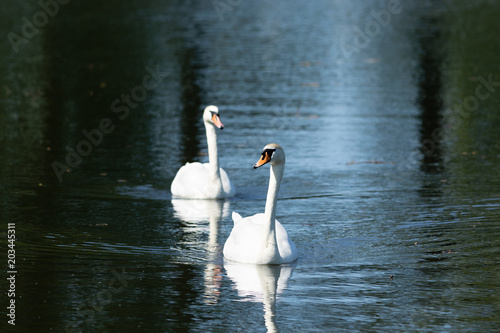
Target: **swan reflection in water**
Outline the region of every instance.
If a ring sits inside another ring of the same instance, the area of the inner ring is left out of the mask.
[[[219,299],[222,280],[222,260],[218,242],[219,222],[228,216],[230,211],[230,205],[229,201],[213,200],[172,199],[175,217],[185,222],[190,232],[203,233],[208,232],[208,239],[206,247],[207,251],[206,266],[204,272],[204,283],[205,287],[204,298],[204,302],[211,305],[216,304]],[[207,227],[206,221],[209,222]]]
[[[202,233],[208,232],[206,267],[204,271],[204,302],[209,305],[215,305],[219,300],[223,274],[221,246],[218,241],[219,222],[229,216],[230,210],[230,202],[218,200],[198,200],[172,199],[175,217],[183,221],[191,232]],[[286,289],[288,281],[296,264],[269,265],[249,264],[225,260],[223,265],[227,275],[234,284],[241,301],[263,302],[265,324],[268,332],[277,332],[276,317],[276,300],[278,295]]]
[[[296,263],[280,265],[266,265],[241,263],[224,260],[224,267],[228,276],[233,282],[237,291],[241,301],[263,302],[265,324],[268,332],[278,332],[276,321],[276,300],[278,295],[285,290],[287,286],[287,282],[291,275]]]

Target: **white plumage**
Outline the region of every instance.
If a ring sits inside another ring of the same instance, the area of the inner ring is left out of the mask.
[[[263,150],[261,159],[254,166],[255,169],[269,162],[271,166],[269,186],[266,202],[265,213],[261,213],[251,216],[243,218],[240,214],[233,212],[232,217],[234,222],[234,226],[228,239],[226,240],[223,251],[224,257],[229,260],[245,263],[258,264],[276,264],[289,263],[295,261],[298,255],[294,243],[290,240],[286,231],[282,225],[275,219],[276,215],[276,206],[279,189],[284,170],[285,160],[285,155],[283,150],[278,144],[268,144]]]
[[[209,163],[198,163],[200,162],[187,163],[179,169],[171,185],[171,193],[174,198],[203,199],[220,199],[234,196],[235,192],[235,188],[231,182],[226,172],[219,165],[217,146],[217,139],[216,128],[223,129],[223,125],[220,120],[219,115],[219,109],[212,105],[205,108],[203,115],[204,124],[205,124],[208,148]]]

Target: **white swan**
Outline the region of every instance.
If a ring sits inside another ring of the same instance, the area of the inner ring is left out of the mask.
[[[209,163],[201,163],[197,162],[191,163],[187,163],[179,169],[171,185],[171,193],[174,198],[201,199],[220,199],[234,196],[235,192],[235,188],[229,179],[226,172],[219,166],[219,162],[217,150],[217,139],[216,128],[223,129],[223,125],[220,120],[219,115],[219,109],[215,106],[211,105],[206,107],[203,114],[203,118],[206,131],[208,149]]]
[[[282,225],[275,219],[276,215],[276,206],[279,189],[284,170],[285,162],[285,155],[283,149],[277,144],[269,144],[264,147],[260,160],[254,164],[253,169],[257,168],[269,162],[271,165],[269,185],[264,214],[260,213],[249,217],[243,218],[237,213],[233,212],[234,227],[224,245],[223,254],[226,259],[244,263],[261,264],[278,264],[294,262],[297,258],[297,251],[293,242],[289,239],[286,231]]]

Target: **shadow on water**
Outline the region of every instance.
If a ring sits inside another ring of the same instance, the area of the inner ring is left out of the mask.
[[[188,46],[180,51],[179,57],[181,60],[181,84],[182,94],[181,98],[183,106],[180,125],[182,136],[182,155],[181,163],[191,162],[199,156],[200,142],[200,132],[204,132],[204,126],[199,125],[201,117],[202,101],[202,90],[198,83],[198,78],[201,67],[198,60],[197,48]]]
[[[418,40],[417,52],[419,52],[418,90],[417,102],[421,111],[420,116],[421,120],[420,135],[420,150],[423,154],[421,165],[421,169],[426,172],[438,172],[442,170],[441,132],[443,107],[442,94],[442,50],[440,47],[443,42],[440,30],[441,20],[438,14],[427,14],[437,16],[424,16],[420,25],[418,26],[422,27],[418,33]]]
[[[91,269],[82,270],[77,265],[86,261],[81,247],[74,252],[59,246],[65,242],[79,243],[82,247],[87,235],[100,232],[84,227],[70,216],[84,210],[92,213],[100,203],[85,200],[76,203],[70,197],[61,198],[61,192],[46,190],[47,186],[55,188],[62,186],[67,187],[85,180],[81,176],[86,170],[105,169],[105,165],[95,159],[97,146],[84,162],[68,166],[73,172],[64,174],[62,184],[55,175],[50,163],[56,160],[66,165],[67,146],[76,150],[77,143],[82,139],[82,129],[90,130],[97,127],[100,119],[110,116],[108,96],[119,95],[108,90],[121,91],[132,86],[123,68],[138,66],[144,59],[131,57],[118,63],[115,57],[100,56],[127,52],[130,45],[119,39],[108,39],[104,38],[114,28],[124,35],[142,32],[132,29],[132,25],[124,24],[111,28],[108,18],[93,14],[92,6],[80,6],[77,2],[64,7],[65,15],[57,15],[30,43],[41,43],[40,84],[44,88],[42,109],[47,115],[44,120],[43,140],[36,143],[44,148],[45,154],[41,164],[44,168],[43,173],[37,175],[43,186],[37,190],[32,198],[22,197],[18,207],[31,207],[16,214],[22,219],[21,228],[29,221],[21,244],[27,242],[23,256],[31,265],[20,263],[20,267],[26,274],[19,277],[18,282],[31,296],[18,299],[18,306],[28,313],[34,313],[38,315],[19,318],[19,324],[39,328],[56,327],[55,322],[63,327],[70,323],[71,314],[82,314],[86,311],[95,311],[87,305],[79,312],[75,309],[88,301],[87,295],[95,294],[92,281],[97,277],[99,271],[109,271],[121,264],[111,259],[107,264],[95,259],[95,253],[88,255]],[[95,30],[80,29],[85,17],[92,17]],[[115,75],[123,78],[121,86],[109,86]],[[91,44],[103,53],[98,55],[88,51]],[[125,15],[126,10],[121,13],[118,5],[113,11],[115,15]],[[42,211],[46,218],[38,223],[34,217],[40,215]],[[103,138],[103,145],[111,146],[111,138]],[[90,213],[85,219],[89,225],[94,218]],[[48,230],[55,232],[56,236],[45,237]],[[82,289],[74,285],[73,280],[82,282]],[[57,229],[64,233],[57,235]],[[139,50],[144,45],[136,45]],[[77,316],[77,320],[85,318]],[[141,39],[135,39],[139,44]],[[56,283],[63,280],[67,282]]]
[[[133,18],[127,6],[116,6],[112,8],[113,17],[104,17],[95,13],[95,3],[90,2],[86,4],[72,3],[64,7],[64,15],[58,15],[42,32],[41,38],[44,55],[44,76],[49,84],[45,94],[47,112],[45,137],[50,145],[48,169],[49,180],[52,184],[73,182],[78,183],[84,175],[96,177],[102,171],[119,173],[117,165],[126,166],[131,163],[128,154],[114,154],[125,149],[133,150],[138,141],[135,132],[137,126],[141,127],[144,121],[138,123],[137,119],[144,116],[144,103],[137,103],[130,97],[131,89],[141,83],[146,72],[144,68],[150,61],[142,51],[148,48],[145,39],[130,36],[147,35],[147,31],[141,19]],[[91,134],[93,141],[83,134],[83,130],[92,133],[99,129],[102,119],[110,119],[112,129],[111,133]],[[119,106],[127,106],[128,111],[113,112],[111,105],[115,99],[121,100]],[[53,160],[61,164],[57,167],[71,171],[61,174],[59,181],[52,166]],[[115,155],[116,159],[102,158],[104,152]],[[93,146],[78,146],[83,140],[91,142]],[[93,24],[88,27],[86,19],[93,19]],[[133,154],[140,155],[145,154],[138,149]],[[79,29],[85,25],[88,29]]]
[[[34,163],[23,163],[37,169],[25,173],[40,183],[40,188],[30,179],[24,182],[32,188],[12,197],[10,205],[12,222],[19,222],[19,234],[25,235],[18,245],[23,247],[23,257],[27,262],[18,264],[25,274],[18,276],[18,284],[30,292],[18,300],[18,306],[25,314],[36,313],[35,317],[25,316],[17,322],[31,327],[64,329],[64,325],[76,324],[75,328],[92,329],[92,323],[98,322],[102,329],[106,322],[125,317],[130,321],[134,316],[125,316],[119,300],[126,296],[113,294],[114,302],[105,307],[92,308],[92,296],[96,294],[96,281],[107,281],[113,277],[109,272],[123,266],[136,280],[140,274],[137,270],[145,253],[137,256],[126,250],[118,250],[120,256],[114,256],[106,249],[97,247],[86,254],[84,249],[91,238],[96,244],[113,243],[119,238],[102,240],[118,229],[128,229],[127,237],[138,239],[143,232],[141,228],[115,218],[127,211],[138,222],[145,214],[136,203],[124,209],[123,202],[111,197],[96,200],[93,191],[78,200],[78,186],[93,186],[100,183],[99,191],[108,192],[117,185],[112,179],[98,177],[103,170],[107,173],[125,174],[139,161],[147,160],[149,151],[136,148],[148,141],[146,101],[130,108],[129,118],[122,121],[109,109],[113,100],[127,94],[143,80],[145,68],[150,62],[145,38],[138,37],[148,35],[143,17],[134,15],[140,8],[118,5],[106,9],[112,16],[96,14],[94,4],[71,3],[64,7],[65,14],[56,16],[31,43],[40,43],[41,51],[39,69],[42,103],[34,111],[41,114],[46,113],[41,122],[40,137],[29,149],[17,149],[17,154],[36,155],[43,148],[43,157],[35,156]],[[178,59],[168,59],[174,62],[181,59],[182,108],[182,139],[186,138],[184,160],[192,160],[198,153],[198,124],[200,119],[201,89],[197,84],[196,50],[187,48],[179,51]],[[187,324],[194,320],[193,315],[188,309],[193,300],[199,298],[200,291],[192,287],[198,279],[198,266],[187,263],[178,264],[172,263],[170,269],[176,273],[167,281],[177,289],[169,297],[172,301],[165,315]],[[68,165],[72,172],[64,173],[61,184],[50,165],[54,160],[66,165],[67,146],[76,151],[77,144],[84,138],[82,131],[97,128],[102,118],[110,118],[116,127],[113,133],[104,135],[101,143],[92,148],[92,152],[79,163]],[[144,302],[140,297],[128,302],[145,309],[154,307],[157,314],[156,306],[162,300]],[[113,219],[95,213],[101,209],[117,212]],[[152,220],[150,210],[156,203],[147,201],[148,223]],[[158,263],[152,263],[157,266],[155,273],[166,269]],[[152,253],[148,255],[153,262],[160,255]],[[154,330],[154,320],[144,324]],[[174,236],[182,239],[174,224]],[[127,149],[133,151],[134,159],[130,159]],[[80,218],[74,220],[75,214],[82,214]],[[51,236],[46,238],[47,230],[51,230]],[[175,239],[169,233],[164,238]],[[10,166],[11,171],[4,174],[17,172]],[[90,17],[93,25],[87,24]],[[127,265],[124,256],[130,260]]]

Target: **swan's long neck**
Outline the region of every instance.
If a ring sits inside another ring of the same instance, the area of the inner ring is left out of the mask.
[[[270,177],[265,209],[265,223],[264,227],[266,231],[267,235],[267,243],[266,247],[269,245],[276,246],[276,234],[275,229],[276,211],[276,207],[280,185],[283,176],[285,163],[283,163],[276,165],[271,165],[270,172]]]
[[[217,136],[215,127],[213,125],[205,123],[207,140],[208,147],[209,163],[209,167],[210,179],[220,182],[220,178],[219,163],[217,147]]]

